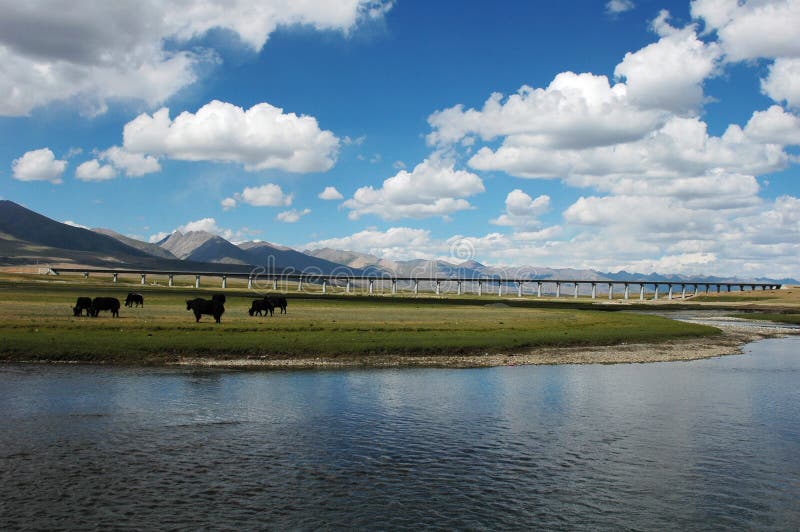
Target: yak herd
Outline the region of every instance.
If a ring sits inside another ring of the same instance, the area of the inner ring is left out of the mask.
[[[113,317],[119,317],[120,300],[116,298],[110,297],[78,297],[72,313],[75,317],[82,316],[85,310],[87,316],[97,317],[101,311],[110,311]],[[221,317],[225,311],[226,298],[224,294],[213,294],[211,299],[197,298],[186,301],[186,310],[193,313],[198,323],[203,315],[209,315],[213,317],[216,323],[220,323]],[[272,316],[277,308],[281,314],[287,313],[287,298],[282,295],[269,295],[259,299],[253,300],[248,312],[249,316]],[[124,303],[125,307],[144,307],[144,297],[140,294],[132,292],[127,295]]]

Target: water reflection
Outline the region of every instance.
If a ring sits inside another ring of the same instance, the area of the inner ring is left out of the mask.
[[[747,355],[698,361],[641,365],[512,367],[472,370],[387,370],[250,373],[85,367],[0,366],[0,524],[5,528],[77,528],[202,526],[211,522],[231,527],[320,528],[356,527],[527,528],[541,526],[565,528],[796,527],[800,517],[795,502],[800,494],[800,367],[798,338],[758,342]]]

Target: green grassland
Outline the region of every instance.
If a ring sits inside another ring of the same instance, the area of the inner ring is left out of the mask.
[[[185,286],[174,288],[117,284],[77,279],[40,281],[33,278],[1,278],[0,283],[0,360],[40,360],[97,362],[127,364],[160,364],[185,356],[223,358],[261,358],[356,357],[362,355],[447,355],[506,352],[544,346],[609,345],[634,342],[653,342],[718,334],[717,329],[647,315],[571,308],[532,308],[504,305],[498,297],[479,300],[412,297],[314,296],[290,291],[288,314],[251,318],[247,313],[251,300],[262,295],[239,287],[225,291],[228,299],[221,325],[206,315],[198,324],[185,306],[185,299],[212,294],[220,289],[199,290]],[[72,317],[71,307],[78,296],[114,296],[122,300],[131,289],[144,294],[144,308],[121,308],[119,319],[103,312],[99,318]]]

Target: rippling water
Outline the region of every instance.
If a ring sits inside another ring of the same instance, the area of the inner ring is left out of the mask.
[[[638,365],[519,367],[466,370],[428,369],[251,373],[86,367],[0,366],[0,525],[4,528],[214,527],[243,528],[565,528],[798,528],[800,517],[800,337],[752,343],[746,355],[699,361]]]

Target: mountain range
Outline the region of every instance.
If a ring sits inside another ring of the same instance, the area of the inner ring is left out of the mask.
[[[264,241],[233,243],[217,235],[202,231],[174,232],[158,243],[147,243],[105,228],[87,229],[55,221],[8,200],[0,200],[0,266],[18,266],[42,263],[77,266],[160,269],[174,271],[216,271],[245,272],[261,266],[267,271],[309,272],[327,274],[348,272],[354,275],[389,274],[401,277],[482,278],[512,277],[517,278],[609,281],[644,280],[654,282],[737,282],[742,281],[800,284],[796,279],[736,278],[711,276],[695,277],[627,272],[606,273],[585,269],[559,269],[531,266],[505,267],[487,266],[473,260],[455,264],[440,260],[416,260],[395,261],[364,253],[327,248],[300,251]]]

